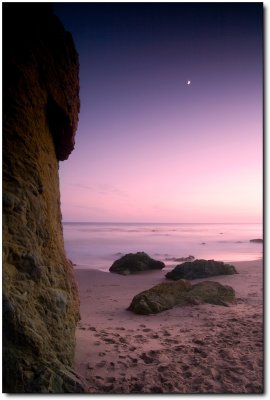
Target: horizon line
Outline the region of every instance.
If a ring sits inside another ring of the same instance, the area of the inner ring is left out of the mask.
[[[144,222],[128,221],[125,222],[121,221],[74,221],[62,221],[62,224],[80,223],[87,224],[262,224],[264,223],[262,221],[258,222],[210,222],[160,222],[146,221]]]

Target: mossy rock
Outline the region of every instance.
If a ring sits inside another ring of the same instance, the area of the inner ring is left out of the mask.
[[[186,298],[189,304],[193,304],[210,303],[208,304],[222,305],[226,306],[230,303],[234,302],[235,298],[235,292],[232,287],[223,285],[217,282],[211,281],[204,281],[194,285],[193,284],[191,289],[188,293]]]
[[[166,274],[166,278],[174,280],[183,279],[188,279],[188,280],[205,278],[220,275],[225,275],[238,274],[234,266],[220,261],[199,259],[192,262],[186,262],[178,265],[171,271]]]
[[[137,314],[149,314],[158,313],[165,310],[172,308],[176,305],[184,301],[183,293],[185,293],[191,289],[192,285],[188,281],[184,280],[179,280],[178,282],[174,282],[170,283],[166,282],[160,284],[140,293],[134,297],[128,309],[128,310],[132,311]]]
[[[180,281],[169,283],[162,283],[140,293],[134,297],[127,310],[132,311],[137,314],[145,315],[158,313],[177,306],[196,305],[206,303],[226,306],[235,300],[235,293],[233,288],[229,286],[224,286],[217,282],[207,281],[192,285],[186,280],[178,280]]]
[[[165,264],[163,262],[156,260],[152,258],[144,252],[138,252],[136,253],[130,253],[125,255],[119,259],[114,262],[110,268],[109,271],[113,273],[117,273],[123,275],[127,275],[144,271],[159,269],[165,268]]]

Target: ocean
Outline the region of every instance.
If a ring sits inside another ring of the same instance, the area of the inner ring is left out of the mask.
[[[113,261],[128,253],[143,251],[154,258],[165,262],[166,268],[171,268],[180,263],[170,259],[191,256],[196,258],[211,259],[229,262],[234,261],[244,261],[262,258],[263,247],[262,243],[251,243],[250,239],[262,238],[262,225],[254,223],[245,224],[227,223],[102,223],[86,223],[64,222],[63,228],[65,248],[68,258],[75,264],[75,268],[94,269],[108,271]]]

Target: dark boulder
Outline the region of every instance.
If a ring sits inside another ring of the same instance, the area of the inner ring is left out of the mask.
[[[235,298],[235,294],[234,289],[229,286],[224,286],[217,282],[207,281],[192,285],[186,280],[178,280],[180,281],[169,283],[162,283],[140,293],[134,297],[128,309],[130,311],[132,311],[137,314],[145,315],[158,313],[177,306],[196,305],[206,303],[218,305],[228,306],[228,303],[234,302]]]
[[[165,265],[163,262],[153,259],[144,252],[138,252],[136,253],[130,253],[125,255],[113,263],[109,270],[110,272],[125,275],[127,275],[148,270],[161,269],[165,267]]]
[[[259,239],[261,238],[257,239],[251,239],[250,242],[253,243],[263,243],[263,239]]]
[[[211,260],[206,260],[200,259],[202,260],[196,260],[192,262],[186,262],[182,264],[178,265],[171,271],[166,274],[166,278],[174,280],[183,279],[194,279],[205,278],[220,275],[225,275],[238,274],[234,266],[229,264],[225,264],[224,262]]]

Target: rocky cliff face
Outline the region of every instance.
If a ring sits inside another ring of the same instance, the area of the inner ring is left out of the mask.
[[[66,32],[48,4],[30,3],[4,3],[3,8],[3,281],[3,388],[5,392],[76,392],[84,390],[80,381],[71,370],[73,360],[75,341],[75,327],[79,317],[79,300],[71,263],[67,260],[64,250],[61,220],[58,167],[58,161],[67,159],[74,146],[74,137],[77,126],[79,107],[78,57],[70,34]]]

